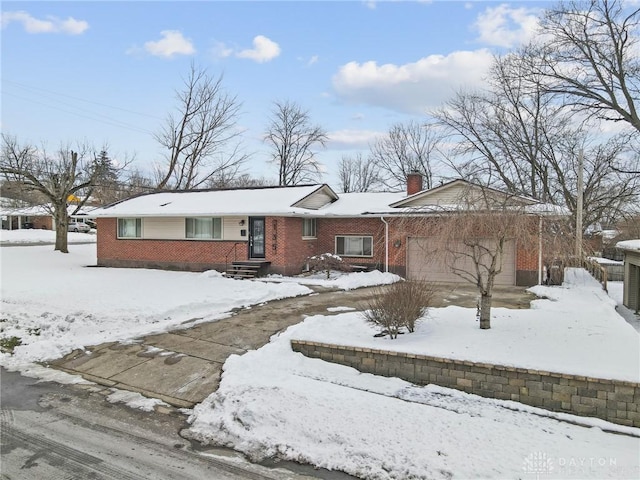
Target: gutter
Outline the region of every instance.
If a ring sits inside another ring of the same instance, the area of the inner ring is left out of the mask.
[[[385,220],[383,216],[381,216],[380,219],[385,225],[385,273],[388,273],[389,255],[389,225],[387,221]]]

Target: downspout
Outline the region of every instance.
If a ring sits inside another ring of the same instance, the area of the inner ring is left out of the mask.
[[[538,255],[538,285],[542,285],[543,272],[542,271],[542,216],[539,216],[539,224]]]
[[[389,255],[389,247],[388,243],[389,239],[389,225],[387,221],[382,216],[380,217],[381,221],[385,224],[385,273],[388,273]]]

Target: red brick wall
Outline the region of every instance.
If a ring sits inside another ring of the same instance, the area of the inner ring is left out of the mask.
[[[247,248],[247,242],[229,241],[171,240],[131,239],[117,239],[117,221],[113,218],[98,218],[97,250],[98,266],[113,266],[155,268],[168,268],[199,271],[210,269],[224,270],[227,256],[230,262],[235,258],[232,251],[236,243],[237,260],[246,260],[248,255]]]
[[[351,218],[317,218],[317,239],[302,239],[303,218],[277,217],[265,217],[265,260],[271,262],[270,272],[288,275],[298,274],[304,269],[306,257],[327,252],[335,253],[335,235],[360,235],[373,237],[373,257],[342,257],[347,263],[385,270],[385,226],[380,218],[361,217]],[[246,260],[248,256],[248,242],[175,240],[119,240],[116,236],[116,219],[98,219],[98,265],[111,266],[134,266],[152,268],[170,268],[191,270],[224,269],[226,258],[235,243],[240,243],[236,248],[237,260]],[[402,276],[406,275],[407,239],[412,236],[424,236],[428,231],[423,220],[407,221],[407,219],[389,218],[389,270]],[[537,248],[519,248],[516,253],[516,284],[521,285],[535,284],[537,279]],[[228,260],[234,260],[232,254]]]
[[[306,258],[317,253],[317,241],[314,239],[303,239],[302,235],[303,231],[303,218],[279,217],[266,217],[266,260],[271,261],[271,272],[286,275],[292,275],[302,272]]]
[[[30,217],[30,221],[33,223],[33,229],[41,229],[52,230],[53,226],[53,218],[50,216],[37,216],[33,217]]]

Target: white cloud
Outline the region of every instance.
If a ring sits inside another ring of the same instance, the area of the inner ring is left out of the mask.
[[[25,31],[30,34],[49,33],[62,33],[72,35],[78,35],[84,33],[89,27],[88,22],[69,17],[65,20],[52,16],[47,16],[45,20],[38,19],[32,16],[28,13],[24,11],[17,11],[13,12],[1,12],[1,23],[3,28],[12,22],[21,23]]]
[[[191,41],[185,38],[180,31],[174,30],[165,30],[160,32],[163,38],[157,41],[149,41],[144,43],[144,50],[151,55],[169,58],[173,57],[175,55],[192,55],[196,51]]]
[[[522,7],[518,8],[512,8],[505,4],[494,7],[487,7],[484,12],[479,14],[473,27],[479,31],[479,38],[476,40],[489,45],[510,48],[525,43],[533,37],[538,26],[540,10]]]
[[[373,10],[376,9],[377,5],[377,4],[376,0],[363,0],[362,3],[368,8]]]
[[[374,131],[370,130],[357,130],[345,129],[328,133],[329,141],[327,145],[329,149],[361,149],[366,148],[377,138],[385,134],[385,132]]]
[[[263,63],[271,60],[280,55],[280,48],[277,43],[262,35],[259,35],[253,38],[253,44],[254,48],[242,50],[235,54],[240,58],[245,58],[253,60],[259,63]]]
[[[213,47],[211,51],[215,58],[224,58],[228,57],[233,54],[233,49],[228,47],[222,42],[216,42]]]
[[[314,55],[308,60],[307,65],[308,66],[309,66],[313,65],[318,62],[319,58],[318,55]]]
[[[378,65],[374,60],[362,63],[351,62],[341,67],[332,80],[334,90],[338,97],[349,103],[374,105],[409,113],[424,113],[427,108],[439,106],[462,87],[475,87],[482,83],[488,68],[492,61],[492,54],[485,49],[474,51],[459,51],[446,55],[431,55],[414,62],[401,65],[390,64]]]

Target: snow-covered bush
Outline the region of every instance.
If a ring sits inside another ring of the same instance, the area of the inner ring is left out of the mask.
[[[324,271],[327,279],[330,279],[331,271],[348,271],[351,269],[349,264],[345,263],[340,256],[330,253],[323,253],[323,254],[312,256],[307,258],[305,263],[306,263],[308,269],[313,272]]]
[[[434,297],[435,291],[432,284],[426,282],[412,281],[401,281],[386,287],[381,287],[366,305],[363,314],[367,321],[382,328],[382,333],[387,334],[394,340],[404,327],[409,332],[414,332],[416,321],[422,317],[431,305]]]

